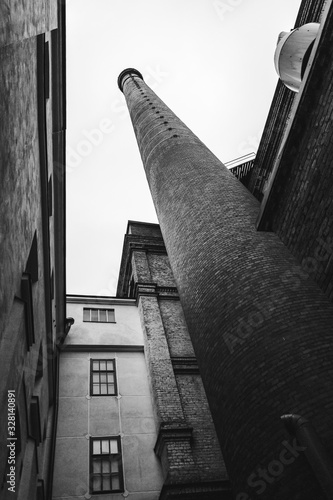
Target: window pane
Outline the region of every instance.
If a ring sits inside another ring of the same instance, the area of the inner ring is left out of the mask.
[[[100,459],[94,459],[93,462],[93,472],[96,473],[101,473],[101,463]]]
[[[111,448],[111,452],[112,454],[117,453],[118,453],[118,444],[117,440],[113,439],[111,439],[110,442]]]
[[[110,452],[109,444],[109,440],[103,440],[101,441],[102,445],[102,453],[106,453],[109,454]]]
[[[116,490],[120,489],[120,487],[119,476],[112,476],[112,490]]]
[[[108,460],[103,460],[102,463],[102,472],[105,474],[110,474],[110,461]]]
[[[93,491],[100,491],[101,489],[101,476],[93,476]]]
[[[100,448],[100,440],[93,440],[93,454],[99,454],[101,453]]]
[[[93,361],[93,370],[98,371],[99,369],[99,361]]]
[[[93,384],[93,394],[98,395],[100,394],[100,388],[99,384]]]
[[[107,385],[105,384],[101,384],[100,389],[100,394],[102,395],[107,394]]]
[[[93,383],[99,383],[99,373],[93,373]]]
[[[114,370],[114,364],[113,360],[108,360],[107,363],[107,370]]]
[[[103,476],[103,491],[107,491],[111,489],[110,478],[110,476]]]
[[[108,373],[107,375],[107,379],[108,383],[112,383],[113,385],[114,381],[114,373]]]
[[[91,309],[91,321],[98,321],[98,310]]]
[[[100,311],[99,309],[100,319],[99,317],[100,322],[105,322],[107,321],[106,310],[102,309]]]
[[[109,310],[107,311],[108,315],[108,322],[115,322],[115,317],[114,310]]]
[[[83,311],[83,320],[86,321],[90,321],[90,309],[84,308]]]
[[[106,371],[106,362],[104,361],[100,361],[100,370]]]
[[[111,463],[111,471],[112,473],[116,473],[120,470],[119,469],[118,459],[113,459]]]
[[[114,385],[115,384],[108,384],[108,394],[111,395],[115,394]]]
[[[100,380],[102,383],[106,383],[107,381],[107,377],[106,373],[100,373]]]

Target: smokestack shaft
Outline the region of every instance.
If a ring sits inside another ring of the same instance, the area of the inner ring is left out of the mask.
[[[295,412],[301,404],[303,414],[315,412],[322,419],[329,419],[322,394],[332,392],[332,377],[327,377],[327,368],[333,361],[331,336],[333,320],[332,306],[274,233],[258,233],[254,228],[259,206],[257,201],[214,155],[174,114],[145,83],[137,70],[125,70],[119,78],[119,85],[126,98],[142,159],[202,377],[228,471],[236,492],[249,490],[248,479],[256,466],[272,460],[272,455],[279,452],[284,435],[280,420],[280,413]],[[286,479],[267,486],[268,499],[292,498],[293,491],[304,479],[304,500],[318,494],[299,461],[293,469],[285,469]],[[310,349],[314,353],[309,359],[302,352]]]

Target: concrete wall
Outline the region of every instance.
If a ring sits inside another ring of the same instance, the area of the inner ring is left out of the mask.
[[[154,452],[157,433],[148,380],[148,376],[143,349],[143,339],[137,308],[133,300],[121,301],[123,305],[117,304],[117,300],[109,301],[103,307],[103,301],[97,304],[88,300],[84,303],[68,303],[68,315],[74,318],[75,322],[66,341],[60,360],[59,401],[58,425],[55,461],[53,498],[76,499],[90,498],[89,493],[89,437],[110,436],[121,436],[124,479],[124,493],[111,494],[113,499],[121,500],[125,497],[135,500],[158,500],[162,484],[162,476],[160,463]],[[116,359],[116,367],[118,391],[117,396],[90,396],[90,359]],[[115,308],[116,323],[83,323],[83,307]],[[105,499],[107,495],[91,495],[95,499]],[[100,344],[109,346],[104,349],[98,350]],[[118,349],[113,349],[112,345],[118,345]],[[87,350],[79,352],[85,345]]]
[[[0,431],[0,497],[4,499],[35,500],[39,481],[44,481],[44,495],[48,486],[53,413],[53,365],[54,357],[53,344],[56,334],[56,328],[62,329],[64,320],[56,326],[55,317],[56,303],[51,298],[50,276],[55,263],[53,216],[48,213],[48,201],[51,194],[48,190],[47,183],[53,169],[52,118],[54,104],[52,92],[47,100],[44,94],[44,81],[49,77],[52,88],[52,68],[53,54],[50,46],[49,76],[47,74],[43,51],[51,37],[50,31],[58,27],[58,2],[54,0],[23,2],[2,1],[0,8],[0,185],[1,192],[0,213],[1,224],[0,235],[0,377],[2,382],[0,396],[0,419],[2,423]],[[7,390],[14,390],[16,398],[15,417],[17,441],[15,463],[15,493],[8,491],[8,485],[5,481],[7,454]],[[37,239],[36,252],[38,259],[36,274],[32,284],[32,304],[35,341],[27,345],[27,323],[21,287],[22,273],[32,270],[26,268],[35,235]],[[38,420],[29,413],[35,397],[39,397],[39,409],[41,442],[32,434]],[[58,211],[63,213],[64,207],[53,193],[53,214]],[[58,285],[64,291],[63,269],[58,268],[60,278]],[[41,155],[42,143],[49,154],[47,163]],[[57,231],[57,237],[61,238],[61,231]]]
[[[29,0],[18,1],[6,0],[2,0],[0,7],[0,47],[8,45],[24,39],[34,37],[39,34],[49,31],[57,27],[57,2],[53,0],[47,0],[30,2]]]

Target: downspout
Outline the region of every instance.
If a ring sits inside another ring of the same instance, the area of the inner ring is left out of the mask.
[[[280,417],[286,428],[289,433],[297,438],[297,440],[301,446],[305,447],[304,453],[322,489],[329,500],[333,500],[333,464],[331,458],[327,453],[311,423],[305,418],[296,414],[286,414]]]

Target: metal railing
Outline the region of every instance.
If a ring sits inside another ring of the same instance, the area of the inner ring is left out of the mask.
[[[235,177],[246,186],[252,169],[254,164],[255,157],[256,157],[255,153],[251,153],[238,158],[225,163],[224,165],[228,168]]]

